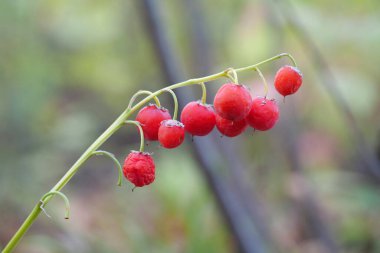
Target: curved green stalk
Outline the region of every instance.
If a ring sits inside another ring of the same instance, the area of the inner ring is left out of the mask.
[[[62,177],[51,190],[50,192],[58,192],[66,185],[79,169],[103,143],[119,129],[131,115],[152,99],[163,93],[167,89],[172,90],[186,86],[209,82],[224,77],[229,77],[228,72],[231,70],[227,70],[203,77],[190,79],[186,81],[180,82],[169,86],[152,93],[143,91],[144,93],[149,95],[132,107],[132,103],[127,108],[85,151],[66,173]],[[40,202],[37,202],[31,212],[23,223],[5,247],[2,252],[7,253],[12,252],[27,231],[41,213]],[[297,66],[295,60],[290,54],[283,53],[270,58],[256,64],[240,68],[234,69],[235,73],[252,70],[259,66],[284,57],[290,58],[296,68]],[[44,202],[46,205],[54,194],[46,196]],[[138,94],[143,94],[142,91]],[[140,145],[140,150],[143,149]]]
[[[130,100],[129,104],[128,105],[127,109],[130,109],[132,106],[134,102],[137,98],[138,96],[146,94],[147,95],[149,95],[153,93],[150,91],[144,90],[140,90],[134,94]],[[160,107],[161,107],[161,104],[157,96],[154,96],[153,99],[154,99],[157,106]]]
[[[137,126],[139,130],[140,136],[140,147],[139,151],[142,152],[144,152],[144,146],[145,148],[144,141],[144,133],[140,123],[138,121],[126,120],[125,123],[128,124],[132,124]]]
[[[47,193],[41,198],[40,203],[41,203],[40,208],[42,210],[44,210],[44,205],[45,207],[46,203],[44,200],[48,197],[55,195],[57,195],[61,197],[64,200],[66,209],[65,215],[65,219],[69,219],[70,215],[70,204],[68,199],[65,194],[61,193],[63,192],[55,191],[51,191]]]
[[[204,82],[202,82],[198,84],[201,85],[202,89],[202,95],[201,102],[202,104],[206,104],[207,96],[207,90]]]
[[[176,120],[177,119],[178,111],[178,101],[175,93],[170,89],[164,89],[164,91],[169,92],[172,96],[174,104],[173,120]]]
[[[226,72],[227,77],[230,78],[233,83],[238,84],[239,84],[238,81],[237,71],[236,70],[232,68],[228,68],[225,72]],[[231,72],[232,74],[232,75],[230,74]]]
[[[108,157],[113,161],[116,166],[118,170],[118,178],[117,185],[120,186],[121,186],[122,182],[122,176],[123,178],[122,171],[122,167],[121,165],[114,155],[115,154],[109,153],[111,152],[101,150],[97,150],[92,153],[92,155],[100,156],[98,155],[104,155]]]
[[[256,64],[245,67],[239,68],[234,70],[237,72],[240,72],[250,70],[252,70],[257,67],[264,64],[271,62],[275,60],[277,60],[284,57],[288,57],[292,62],[294,66],[294,67],[298,67],[297,66],[295,59],[288,53],[282,53],[277,55],[260,62]]]
[[[268,89],[268,85],[264,76],[258,67],[254,68],[255,71],[257,71],[260,77],[263,82],[264,86],[264,92],[265,96],[264,97],[266,98],[268,93],[269,87]]]

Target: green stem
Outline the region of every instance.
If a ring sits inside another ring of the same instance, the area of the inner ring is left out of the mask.
[[[172,90],[186,86],[209,82],[224,77],[228,77],[228,71],[224,71],[200,78],[195,78],[168,86],[153,93],[144,91],[144,93],[149,95],[132,107],[132,104],[108,127],[85,151],[79,158],[49,192],[59,191],[66,185],[79,169],[103,143],[119,129],[131,115],[152,99],[163,93],[167,89]],[[26,219],[5,247],[2,252],[7,253],[11,252],[16,246],[27,231],[41,213],[40,202],[38,202]],[[261,65],[278,59],[284,57],[290,58],[295,66],[297,66],[291,54],[283,53],[253,65],[236,69],[233,69],[237,72],[252,70]],[[48,195],[44,201],[45,205],[48,203],[53,195]],[[142,145],[139,150],[143,150]]]
[[[70,204],[68,199],[65,194],[61,193],[63,192],[55,191],[50,191],[43,196],[40,201],[41,205],[40,204],[40,209],[45,210],[43,209],[46,204],[44,201],[46,198],[54,195],[58,195],[59,196],[64,200],[66,208],[65,217],[65,219],[69,219],[70,215]]]
[[[8,253],[12,252],[20,240],[30,227],[41,212],[42,210],[40,207],[41,202],[38,202],[34,207],[30,214],[29,215],[21,226],[11,239],[3,250],[2,253]]]
[[[268,93],[269,87],[268,89],[268,85],[264,76],[258,67],[254,68],[255,71],[257,71],[264,84],[264,91],[265,95],[264,97],[266,98]]]
[[[201,85],[202,89],[202,95],[201,102],[202,104],[206,104],[207,94],[207,90],[204,82],[200,82],[202,83],[198,83]]]
[[[233,83],[238,84],[239,84],[238,81],[237,71],[235,69],[231,68],[230,68],[226,70],[226,75],[227,73],[228,78],[230,78]],[[230,73],[231,71],[232,75]]]
[[[144,94],[149,95],[153,93],[150,91],[145,90],[141,90],[139,91],[132,96],[132,98],[131,98],[127,108],[131,108],[134,102],[137,98],[139,96]],[[157,106],[160,107],[161,107],[161,104],[157,96],[154,96],[153,99],[154,99]]]
[[[245,71],[254,69],[255,68],[266,63],[268,63],[281,58],[284,57],[288,57],[292,62],[295,67],[297,67],[296,61],[295,60],[290,54],[286,53],[282,53],[278,55],[277,55],[260,62],[256,64],[245,67],[239,68],[234,70],[237,72]]]
[[[178,101],[175,93],[170,89],[164,89],[164,91],[168,92],[172,95],[174,103],[174,109],[173,116],[173,120],[176,120],[177,119],[178,111]]]
[[[132,124],[137,126],[139,130],[140,136],[140,150],[138,151],[143,152],[144,152],[144,146],[145,148],[144,141],[144,135],[143,130],[140,123],[138,121],[126,120],[125,123],[128,124]]]
[[[123,177],[122,173],[122,169],[121,165],[114,155],[112,153],[105,151],[101,150],[97,150],[92,153],[92,155],[96,155],[96,156],[100,155],[104,155],[108,157],[113,161],[116,166],[118,170],[118,178],[117,185],[120,186],[121,186],[122,182],[122,177]]]

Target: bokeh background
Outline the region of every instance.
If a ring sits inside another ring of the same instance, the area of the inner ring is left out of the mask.
[[[4,246],[41,196],[51,188],[86,148],[124,109],[133,93],[140,89],[155,90],[175,82],[218,72],[226,68],[250,65],[282,52],[289,52],[295,57],[304,75],[304,84],[297,94],[286,98],[285,104],[272,87],[274,75],[278,68],[290,62],[285,58],[261,67],[271,86],[270,95],[278,100],[281,112],[280,121],[272,131],[255,133],[251,128],[237,138],[220,138],[216,130],[209,137],[189,139],[177,150],[164,150],[151,142],[147,150],[154,153],[157,169],[156,181],[152,185],[131,192],[132,185],[124,180],[122,188],[116,186],[117,174],[112,162],[102,157],[92,157],[62,191],[71,199],[72,213],[70,220],[63,220],[64,205],[59,199],[53,199],[46,208],[52,218],[41,214],[15,252],[41,253],[48,252],[284,252],[350,252],[355,253],[380,252],[380,174],[379,101],[380,1],[372,0],[330,1],[270,0],[203,1],[199,0],[165,1],[150,0],[130,1],[5,0],[0,3],[0,245]],[[101,148],[112,151],[121,162],[130,149],[138,149],[139,137],[134,127],[125,127],[114,136]],[[262,83],[255,72],[239,74],[240,81],[251,88],[253,95],[263,95]],[[181,106],[189,101],[200,98],[200,87],[178,90]],[[208,84],[209,103],[216,90],[226,79]],[[172,111],[170,96],[166,94],[161,98],[164,105]]]

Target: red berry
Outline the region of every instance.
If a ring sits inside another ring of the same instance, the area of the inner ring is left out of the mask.
[[[277,73],[276,74],[274,84],[276,89],[281,95],[285,96],[290,95],[296,92],[300,87],[302,83],[302,74],[298,68],[291,66],[287,65],[279,69]]]
[[[158,134],[158,139],[161,145],[164,147],[169,149],[174,148],[178,146],[182,143],[184,139],[185,133],[184,125],[180,122],[176,120],[165,120],[161,122],[161,125]]]
[[[123,168],[123,173],[126,178],[137,187],[142,187],[142,186],[151,184],[155,179],[155,165],[153,159],[149,153],[140,152],[136,151],[133,151],[126,157]]]
[[[275,124],[279,118],[279,110],[277,104],[274,99],[270,100],[263,97],[256,97],[253,101],[252,107],[247,117],[248,124],[252,127],[257,130],[265,131],[271,129]]]
[[[233,121],[225,119],[217,115],[216,118],[216,126],[219,131],[219,132],[228,137],[234,137],[242,133],[246,128],[248,124],[245,118],[242,119],[237,121]]]
[[[217,114],[222,117],[226,119],[236,121],[245,118],[249,112],[252,104],[252,98],[249,91],[246,86],[232,83],[227,83],[222,86],[218,91],[214,99],[214,107]]]
[[[203,104],[199,101],[192,101],[185,106],[182,111],[181,116],[181,121],[185,126],[185,130],[192,135],[199,136],[205,136],[211,132],[215,125],[215,113],[211,105]]]
[[[144,137],[148,140],[158,140],[158,132],[160,125],[161,121],[169,119],[171,119],[171,117],[167,109],[163,108],[164,107],[159,107],[153,104],[149,104],[151,105],[146,106],[139,111],[136,117],[136,119],[141,125],[144,133]]]

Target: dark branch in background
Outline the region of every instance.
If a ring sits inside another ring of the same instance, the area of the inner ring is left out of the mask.
[[[292,198],[299,207],[300,214],[305,220],[307,224],[303,224],[307,230],[311,232],[314,237],[319,239],[323,245],[326,252],[335,253],[340,252],[336,242],[332,234],[328,225],[323,218],[322,212],[320,205],[315,197],[315,194],[312,187],[308,181],[304,174],[304,169],[301,164],[295,141],[297,137],[297,126],[299,123],[295,114],[295,111],[291,108],[287,118],[282,118],[281,125],[281,137],[285,151],[290,163],[292,171],[291,179],[291,183],[296,187],[296,191],[301,194],[295,194],[298,196]],[[288,107],[292,104],[288,103]]]
[[[261,206],[252,187],[252,180],[248,180],[247,173],[247,169],[252,169],[252,166],[248,166],[247,164],[238,152],[239,148],[235,142],[228,141],[224,141],[221,144],[221,139],[218,134],[213,134],[209,137],[215,147],[224,158],[227,164],[226,169],[228,171],[229,179],[229,187],[234,189],[237,200],[239,202],[240,206],[244,208],[257,230],[264,240],[268,248],[270,247],[271,252],[275,252],[278,251],[269,231],[268,222],[264,214],[266,212],[260,209]],[[210,46],[209,39],[207,35],[207,24],[202,12],[201,3],[196,0],[185,0],[185,5],[188,11],[189,28],[192,42],[193,62],[197,75],[203,75],[209,73],[211,70],[212,49]],[[212,93],[208,91],[208,101],[212,101],[213,97]]]
[[[265,211],[261,206],[261,203],[257,199],[257,194],[252,187],[253,182],[249,177],[247,171],[254,169],[252,165],[248,166],[238,152],[239,148],[237,144],[231,142],[228,140],[221,145],[215,142],[219,151],[223,156],[227,163],[227,170],[230,177],[229,187],[233,189],[236,193],[236,197],[240,204],[249,215],[250,220],[251,219],[257,230],[265,241],[267,248],[270,248],[270,252],[281,252],[275,243],[270,232],[269,223],[268,218],[264,215]],[[213,139],[220,137],[213,135]],[[228,154],[237,154],[235,155],[230,155]]]
[[[379,184],[380,182],[380,163],[378,158],[375,153],[374,148],[370,148],[369,144],[366,141],[348,105],[337,87],[337,80],[334,75],[328,62],[316,44],[311,36],[302,25],[302,23],[291,1],[287,0],[272,0],[275,6],[284,17],[287,25],[291,26],[295,32],[297,38],[301,41],[303,46],[307,49],[306,51],[310,56],[313,66],[316,66],[322,81],[324,87],[335,103],[338,108],[343,112],[344,118],[347,122],[347,126],[350,130],[352,139],[353,139],[356,150],[365,166],[361,172],[367,175],[370,180],[373,180]]]
[[[232,232],[240,252],[267,252],[263,239],[255,227],[245,209],[238,202],[242,199],[233,188],[229,186],[223,177],[221,176],[220,169],[223,164],[223,159],[226,154],[220,154],[215,149],[215,144],[212,138],[197,138],[193,146],[194,153],[210,188],[214,195],[225,219]],[[144,13],[145,20],[150,31],[150,35],[152,39],[161,64],[162,70],[168,83],[172,83],[183,79],[179,67],[178,61],[174,54],[173,49],[166,35],[166,31],[160,17],[159,6],[155,0],[143,0],[141,2]],[[190,98],[188,89],[177,90],[177,94],[181,105]],[[200,39],[198,43],[203,43]],[[221,164],[216,164],[217,160]]]
[[[296,135],[299,122],[296,117],[296,111],[293,110],[291,101],[289,101],[287,107],[289,112],[286,118],[282,118],[279,125],[280,139],[282,141],[281,145],[290,164],[291,169],[290,182],[297,192],[302,194],[291,195],[291,198],[294,203],[294,207],[299,214],[297,217],[298,224],[301,225],[299,233],[305,238],[309,233],[313,238],[318,240],[323,246],[325,252],[335,253],[339,252],[339,248],[331,231],[330,228],[322,215],[323,211],[321,208],[312,186],[309,184],[304,172],[305,170],[301,164],[295,141],[296,141]],[[276,31],[276,36],[275,41],[280,41],[278,45],[280,45],[284,34],[283,29],[279,24],[276,14],[273,10],[272,6],[266,1],[262,1],[267,13],[266,17],[268,21]],[[279,50],[277,47],[275,51]]]
[[[189,27],[188,27],[191,32],[190,40],[192,41],[191,45],[192,45],[191,51],[193,56],[193,67],[195,72],[199,75],[205,75],[209,73],[212,67],[211,62],[211,49],[209,45],[209,40],[207,35],[206,26],[207,25],[204,17],[201,12],[202,10],[200,4],[198,0],[184,0],[184,2],[188,11],[187,13],[188,17],[187,18]],[[208,100],[212,99],[212,96],[210,92],[208,92]]]

